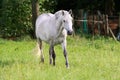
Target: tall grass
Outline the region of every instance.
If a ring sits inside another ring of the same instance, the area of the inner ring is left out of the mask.
[[[109,38],[98,37],[94,39],[82,37],[74,36],[76,37],[68,37],[67,42],[67,48],[70,66],[70,69],[66,69],[65,64],[65,60],[63,56],[62,50],[60,45],[56,46],[55,48],[56,56],[57,54],[56,61],[56,66],[49,65],[49,60],[48,51],[49,47],[48,45],[44,43],[43,46],[44,47],[45,63],[43,64],[38,62],[41,60],[34,55],[37,52],[35,48],[36,46],[36,41],[34,40],[23,40],[15,41],[0,39],[0,80],[120,80],[120,44],[119,42],[115,42],[113,39]]]

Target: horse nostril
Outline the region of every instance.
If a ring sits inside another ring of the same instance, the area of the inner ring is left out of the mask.
[[[67,31],[68,36],[69,35],[72,35],[72,31]]]

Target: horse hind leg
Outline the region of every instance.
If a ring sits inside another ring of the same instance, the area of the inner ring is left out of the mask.
[[[55,67],[55,61],[56,55],[54,50],[54,46],[50,46],[49,53],[50,64],[52,64],[52,58],[53,60],[53,64]]]
[[[55,61],[56,55],[53,47],[52,55],[53,61],[53,65],[55,65]]]
[[[49,52],[49,63],[52,64],[52,47],[50,45]]]
[[[36,40],[38,41],[39,48],[40,50],[40,54],[41,62],[44,63],[44,57],[42,49],[42,40],[40,39]]]

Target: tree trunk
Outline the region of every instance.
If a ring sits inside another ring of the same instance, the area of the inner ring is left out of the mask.
[[[105,3],[105,13],[109,15],[110,16],[114,15],[113,14],[114,8],[115,8],[115,4],[114,0],[108,0],[110,1],[106,0]]]
[[[31,35],[34,39],[35,37],[35,26],[36,18],[38,17],[39,13],[39,1],[37,0],[31,0],[32,4],[32,22],[33,30],[31,31]]]

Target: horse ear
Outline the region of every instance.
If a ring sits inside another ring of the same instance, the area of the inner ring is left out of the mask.
[[[73,15],[72,12],[71,8],[69,11],[70,16],[71,15]]]
[[[62,15],[64,15],[64,11],[62,9]]]
[[[58,15],[55,15],[56,21],[58,19]]]

